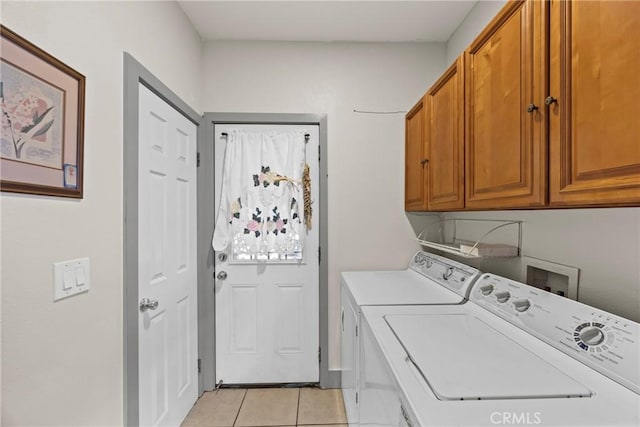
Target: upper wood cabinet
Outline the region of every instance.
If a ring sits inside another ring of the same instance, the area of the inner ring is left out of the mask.
[[[640,206],[640,1],[510,0],[463,54],[429,90],[425,96],[407,115],[405,210],[474,210],[553,207]]]
[[[640,1],[552,1],[550,15],[550,75],[549,79],[550,153],[550,202],[552,206],[593,205],[628,205],[640,203]]]
[[[454,210],[464,208],[464,87],[464,59],[462,55],[429,90],[425,96],[426,140],[429,161],[426,165],[428,173],[428,210]]]
[[[423,211],[427,210],[428,197],[427,192],[427,181],[426,164],[427,160],[424,134],[425,130],[424,119],[424,103],[422,98],[407,114],[405,120],[405,211]]]
[[[547,192],[547,120],[545,107],[547,65],[545,44],[547,3],[542,1],[510,1],[476,39],[465,53],[465,68],[466,208],[485,209],[536,207],[545,205]]]

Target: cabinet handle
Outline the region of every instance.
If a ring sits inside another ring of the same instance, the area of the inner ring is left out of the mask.
[[[423,166],[430,161],[427,159],[422,159],[420,163],[421,163],[422,167]]]
[[[531,113],[535,111],[536,110],[538,110],[538,105],[537,107],[534,103],[528,105],[526,111],[529,113]]]
[[[549,106],[554,103],[556,103],[557,105],[558,101],[557,98],[556,98],[552,96],[548,96],[545,100],[545,104],[548,106]]]

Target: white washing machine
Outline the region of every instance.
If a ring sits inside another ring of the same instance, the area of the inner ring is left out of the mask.
[[[419,252],[414,255],[407,270],[342,272],[342,302],[341,319],[342,341],[342,389],[349,425],[357,425],[359,421],[359,394],[358,385],[360,348],[361,344],[359,329],[361,307],[368,306],[411,305],[434,304],[455,305],[465,302],[472,283],[480,275],[477,269],[437,255],[424,252]]]
[[[416,426],[485,426],[508,425],[573,426],[640,426],[640,324],[625,319],[577,302],[498,276],[487,274],[476,280],[466,304],[454,306],[364,307],[362,325],[363,352],[360,367],[360,403],[361,425]],[[373,419],[379,416],[381,405],[391,415],[380,422]],[[388,394],[380,400],[381,389]]]

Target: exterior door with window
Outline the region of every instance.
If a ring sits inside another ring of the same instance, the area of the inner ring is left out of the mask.
[[[310,229],[305,232],[303,247],[275,251],[267,249],[258,253],[247,251],[240,241],[232,240],[226,249],[215,252],[216,279],[215,284],[216,350],[215,381],[219,384],[251,384],[319,382],[319,207],[314,202],[318,200],[318,172],[319,126],[313,125],[219,125],[215,127],[215,189],[216,211],[220,214],[225,158],[229,137],[234,132],[263,133],[268,135],[291,132],[308,136],[303,148],[304,160],[308,165],[311,184],[310,199],[314,213]],[[273,233],[292,233],[291,222],[297,220],[270,208],[251,208],[253,219],[244,232],[253,237],[258,233],[265,238],[274,238]],[[282,185],[302,185],[298,180],[287,181],[287,174],[270,165],[265,159],[284,154],[280,153],[264,153],[258,170],[245,170],[242,176],[252,187],[269,189],[279,178]],[[296,200],[301,206],[304,200]]]

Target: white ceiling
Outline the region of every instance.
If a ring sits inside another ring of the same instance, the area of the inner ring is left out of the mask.
[[[405,1],[401,0],[387,1],[310,1],[306,0],[290,1],[177,1],[203,39],[208,40],[308,41],[403,42],[430,41],[446,42],[477,1],[452,0],[446,1]]]

